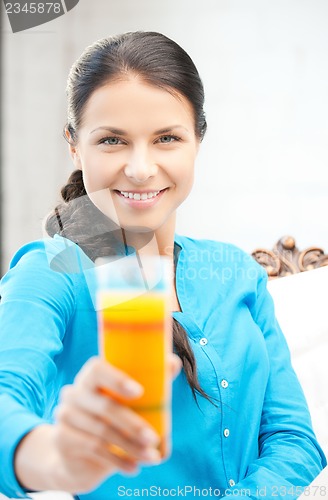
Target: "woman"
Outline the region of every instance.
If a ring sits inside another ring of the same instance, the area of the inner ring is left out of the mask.
[[[325,459],[316,441],[303,395],[291,366],[288,349],[274,317],[272,301],[266,290],[266,274],[249,256],[233,246],[212,241],[199,241],[175,235],[175,212],[191,191],[195,158],[206,130],[203,86],[193,62],[182,48],[160,33],[136,32],[101,40],[87,49],[71,69],[68,82],[68,119],[65,132],[75,169],[62,193],[63,201],[48,218],[45,228],[51,238],[25,245],[15,256],[1,286],[0,409],[1,440],[0,457],[3,471],[0,490],[10,496],[24,496],[26,491],[55,489],[68,491],[87,499],[115,499],[122,496],[275,496],[295,499],[322,469]],[[173,451],[169,460],[161,462],[157,451],[158,437],[145,421],[133,412],[99,391],[101,387],[130,398],[140,395],[143,389],[134,381],[98,358],[96,316],[85,277],[97,257],[128,252],[132,248],[135,252],[168,255],[175,267],[175,279],[172,283],[172,310],[174,321],[174,345],[177,356],[172,355],[171,367],[173,376],[179,371],[179,358],[184,368],[173,383]],[[117,455],[109,444],[125,449],[126,455]]]

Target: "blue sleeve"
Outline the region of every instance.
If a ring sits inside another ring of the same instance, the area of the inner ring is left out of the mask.
[[[259,456],[247,469],[246,477],[234,486],[234,490],[239,489],[240,495],[257,499],[261,496],[289,499],[300,497],[303,487],[309,485],[327,463],[322,451],[318,445],[313,431],[310,417],[303,393],[291,364],[288,346],[275,317],[273,301],[266,287],[267,277],[265,272],[261,273],[261,277],[259,281],[257,298],[252,312],[254,319],[261,329],[265,340],[270,364],[270,372],[263,404],[259,440]]]
[[[16,447],[22,438],[36,426],[49,421],[49,417],[44,410],[54,397],[54,383],[57,374],[55,358],[62,350],[62,342],[66,329],[75,307],[74,278],[68,274],[52,271],[44,243],[40,241],[24,246],[13,260],[12,267],[1,281],[0,293],[1,297],[0,310],[0,462],[1,466],[0,483],[0,491],[10,497],[26,497],[26,494],[17,481],[14,470],[14,455]]]

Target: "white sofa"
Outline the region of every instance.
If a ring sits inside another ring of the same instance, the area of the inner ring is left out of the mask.
[[[328,324],[328,266],[317,269],[269,281],[268,288],[274,300],[277,318],[288,342],[291,353],[293,365],[301,383],[311,412],[313,426],[319,442],[328,457]]]
[[[288,342],[291,353],[293,365],[303,388],[309,407],[312,418],[313,427],[322,448],[328,459],[328,266],[270,281],[268,288],[274,300],[277,317]],[[300,498],[304,499],[328,496],[328,467],[326,467],[312,483],[307,491]]]

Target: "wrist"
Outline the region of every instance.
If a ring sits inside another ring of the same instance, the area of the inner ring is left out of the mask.
[[[57,464],[55,449],[53,442],[53,434],[54,430],[52,425],[48,424],[44,424],[36,427],[25,436],[23,438],[18,445],[15,454],[15,471],[16,477],[21,486],[28,491],[61,490],[61,480]]]

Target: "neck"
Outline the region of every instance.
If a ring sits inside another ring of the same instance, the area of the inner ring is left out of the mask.
[[[126,245],[133,247],[140,255],[161,255],[173,258],[174,248],[175,220],[175,214],[172,214],[170,219],[165,224],[155,231],[150,231],[134,232],[123,229],[122,232]]]
[[[133,247],[137,252],[142,260],[142,256],[153,255],[158,256],[158,255],[170,257],[172,269],[171,294],[171,300],[170,309],[173,311],[182,311],[177,296],[175,287],[174,266],[174,245],[175,223],[175,212],[167,222],[157,230],[153,232],[139,232],[139,233],[123,230],[122,233],[126,245]]]

